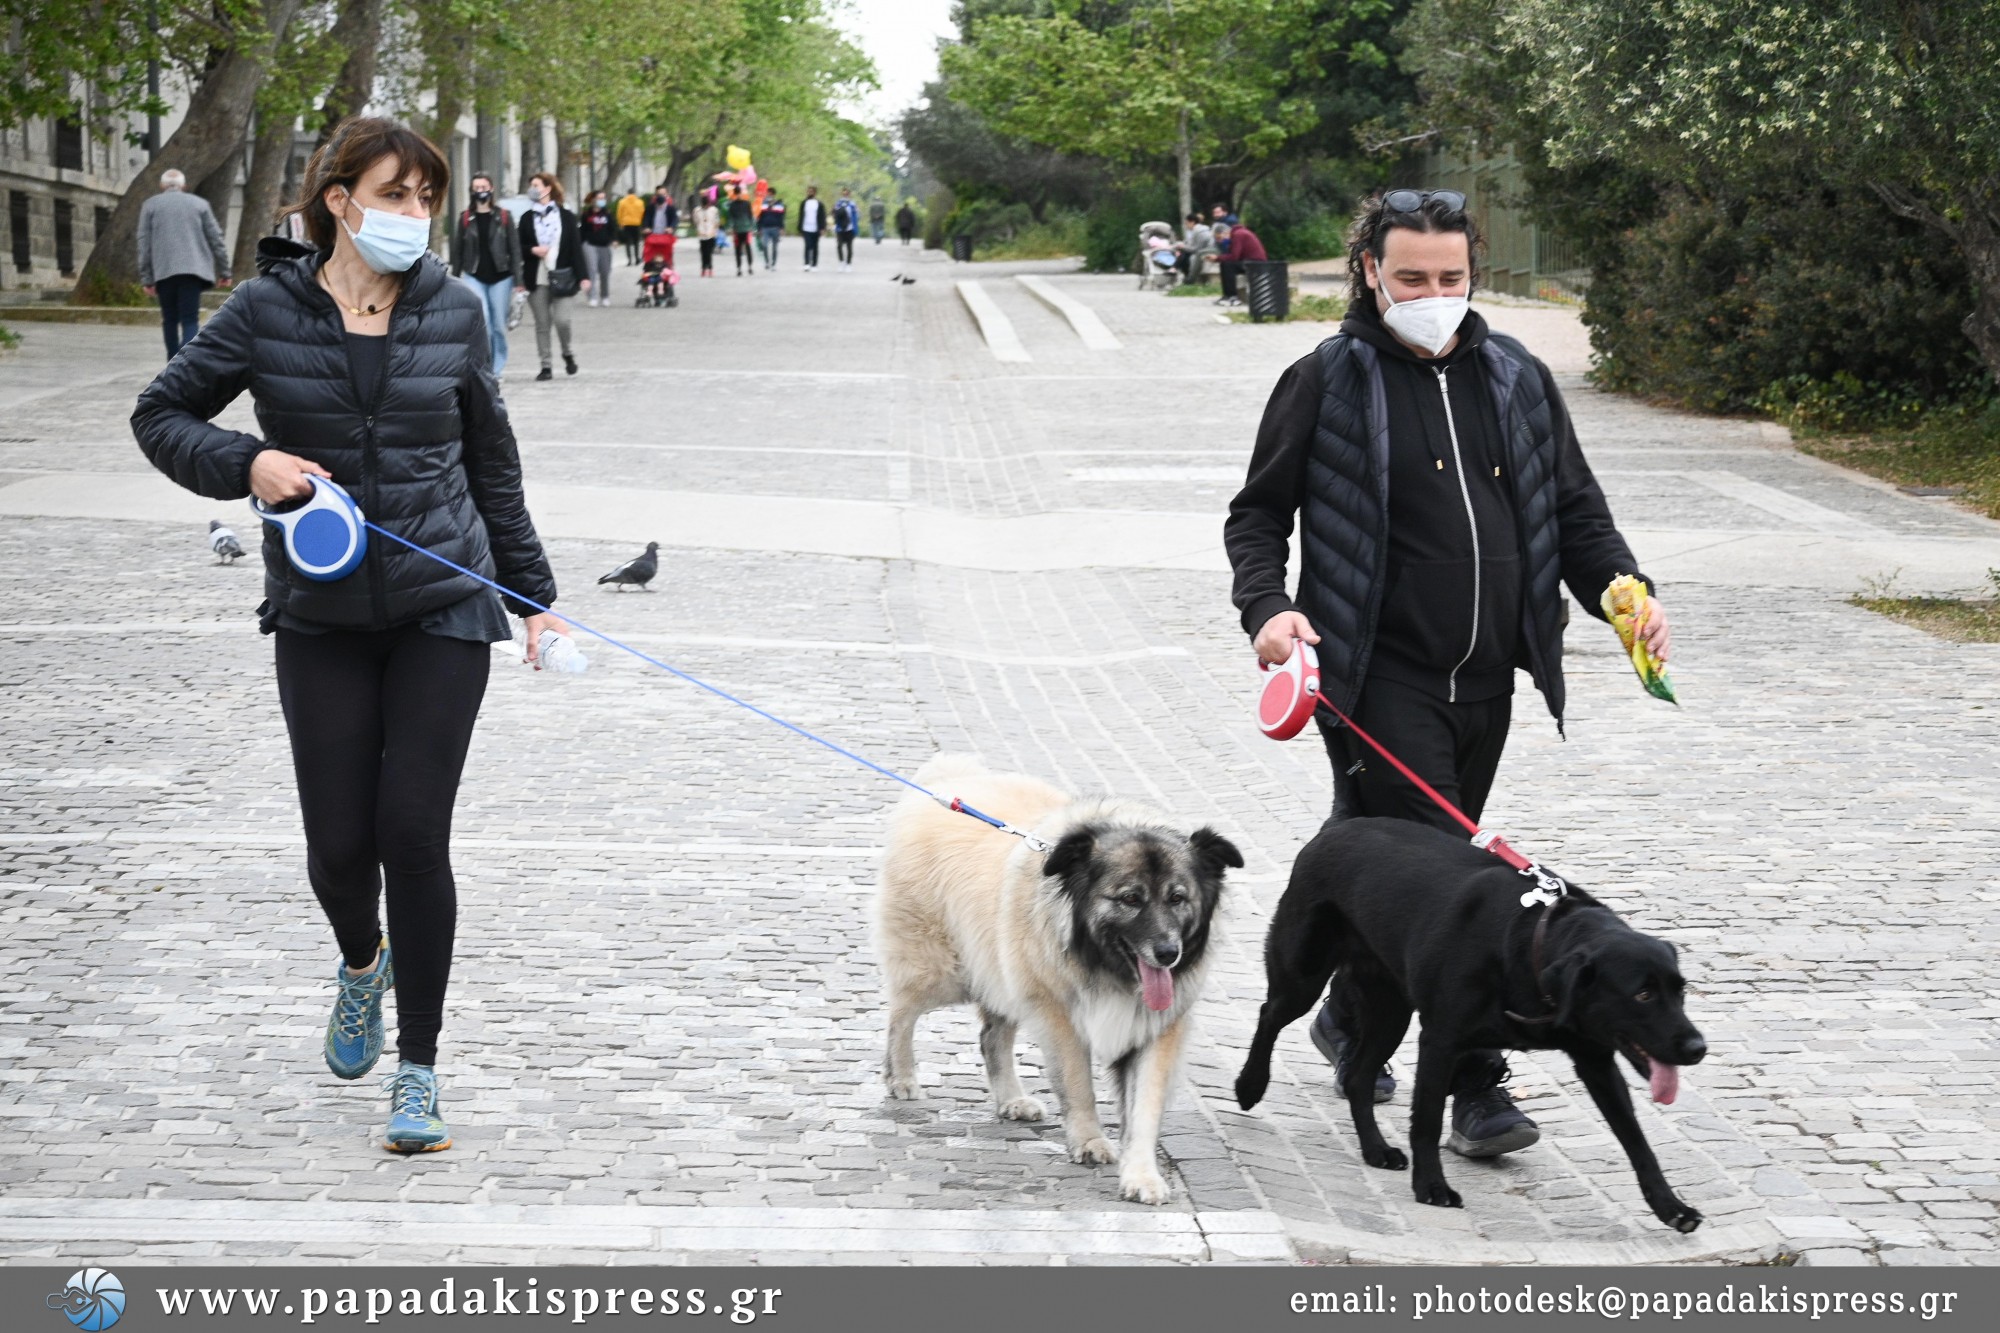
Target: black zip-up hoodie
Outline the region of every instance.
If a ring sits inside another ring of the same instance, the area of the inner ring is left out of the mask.
[[[1388,332],[1371,298],[1352,303],[1340,331],[1378,350],[1389,424],[1388,543],[1384,590],[1368,674],[1402,681],[1447,700],[1471,702],[1511,693],[1515,666],[1526,667],[1519,509],[1480,348],[1489,335],[1485,320],[1469,311],[1449,354],[1427,359]],[[1267,405],[1243,490],[1232,503],[1224,540],[1236,575],[1234,595],[1246,632],[1253,636],[1272,615],[1297,608],[1286,590],[1286,539],[1303,498],[1305,473],[1323,401],[1319,354],[1315,351],[1285,370]],[[1631,558],[1572,439],[1560,465],[1560,488],[1594,520],[1565,533],[1565,576],[1601,585],[1614,573],[1632,570]]]

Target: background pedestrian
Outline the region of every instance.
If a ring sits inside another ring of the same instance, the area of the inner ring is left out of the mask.
[[[870,199],[868,206],[868,217],[873,241],[877,246],[883,242],[885,233],[886,204],[880,197]]]
[[[472,177],[469,207],[458,217],[450,248],[451,274],[460,277],[480,298],[485,311],[494,376],[503,374],[508,357],[507,329],[513,290],[522,268],[521,238],[509,213],[497,205],[491,177],[481,173]]]
[[[139,280],[148,294],[158,297],[168,359],[198,332],[201,294],[211,286],[230,286],[229,260],[221,230],[206,199],[185,190],[185,175],[177,169],[169,169],[160,176],[160,192],[143,203],[137,225]]]
[[[604,191],[596,191],[591,197],[585,211],[579,219],[579,233],[589,285],[589,303],[593,306],[608,306],[616,227]]]
[[[311,476],[343,484],[383,528],[434,548],[546,605],[556,599],[555,581],[522,497],[518,452],[490,365],[481,300],[427,252],[431,206],[445,197],[449,170],[439,149],[410,129],[381,118],[345,120],[309,161],[298,203],[311,244],[269,238],[260,245],[260,276],[241,290],[141,395],[131,421],[140,446],[154,466],[209,499],[283,504],[312,494]],[[391,1082],[386,1147],[410,1153],[450,1147],[451,1131],[438,1113],[436,1063],[458,913],[448,842],[460,777],[489,676],[490,644],[512,638],[506,611],[523,618],[531,657],[544,629],[563,633],[561,622],[523,603],[508,606],[473,579],[384,540],[351,575],[327,583],[298,578],[267,528],[262,630],[274,636],[277,689],[293,753],[310,884],[338,942],[337,991],[323,1052],[337,1078],[360,1079],[384,1050],[383,996],[395,990],[399,1063]],[[210,424],[247,388],[266,438]]]
[[[752,276],[757,269],[751,246],[751,236],[755,221],[752,203],[739,186],[731,186],[727,208],[727,220],[735,262],[736,276],[743,276],[747,265]]]
[[[824,233],[830,229],[830,219],[826,205],[817,195],[817,187],[809,184],[805,198],[800,205],[798,229],[802,239],[803,249],[802,265],[805,271],[812,272],[817,268],[820,241]]]
[[[528,291],[540,361],[539,381],[552,380],[551,329],[559,336],[566,373],[574,376],[579,368],[572,351],[570,303],[579,290],[588,291],[591,283],[584,274],[577,216],[563,205],[564,190],[554,174],[544,171],[533,174],[528,188],[532,204],[518,223],[523,257],[522,282]]]
[[[895,222],[901,245],[907,246],[911,241],[915,231],[917,219],[914,211],[907,200],[898,210],[895,216]]]
[[[621,240],[625,247],[629,264],[636,265],[640,262],[640,248],[647,206],[646,200],[629,188],[627,193],[618,200],[615,206],[615,216]]]
[[[860,225],[859,208],[848,187],[842,187],[840,194],[833,207],[834,228],[836,237],[836,252],[840,270],[851,270],[855,241]]]
[[[721,221],[720,210],[716,207],[712,190],[702,196],[694,211],[694,224],[699,246],[700,262],[700,277],[712,277],[714,273],[714,257]]]
[[[787,207],[774,187],[765,196],[763,206],[757,217],[759,248],[766,270],[775,270]]]

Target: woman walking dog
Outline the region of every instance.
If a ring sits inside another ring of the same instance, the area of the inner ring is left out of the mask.
[[[436,147],[416,132],[383,118],[350,118],[311,159],[295,213],[310,245],[270,237],[259,244],[259,278],[244,285],[141,396],[131,422],[143,452],[178,484],[216,501],[254,496],[273,507],[310,496],[315,475],[346,487],[373,523],[544,603],[555,600],[553,575],[524,503],[518,453],[494,377],[482,301],[427,252],[430,212],[446,195],[448,166]],[[506,610],[525,619],[531,660],[543,629],[562,629],[556,617],[511,604],[471,579],[386,540],[370,543],[362,567],[330,583],[304,580],[289,566],[283,544],[267,531],[261,629],[274,636],[278,693],[292,748],[307,847],[307,875],[342,953],[323,1050],[330,1070],[344,1080],[367,1075],[383,1051],[382,997],[396,991],[399,1065],[391,1080],[386,1147],[406,1152],[443,1150],[452,1140],[438,1112],[437,1046],[454,945],[457,900],[448,851],[454,801],[489,672],[489,644],[512,637]],[[210,422],[247,389],[265,438],[217,427]],[[381,930],[377,900],[386,900],[388,935]]]

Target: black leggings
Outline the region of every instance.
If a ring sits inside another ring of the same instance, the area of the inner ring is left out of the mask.
[[[747,265],[751,271],[755,272],[757,260],[752,247],[752,241],[750,232],[732,232],[733,248],[737,274],[741,274]]]
[[[851,232],[836,231],[836,255],[839,262],[852,263],[855,240],[857,233]]]
[[[393,947],[399,1055],[418,1064],[434,1065],[455,936],[456,892],[448,853],[453,805],[491,664],[488,645],[430,635],[414,624],[384,631],[276,632],[276,675],[293,754],[308,852],[308,877],[348,966],[363,969],[373,960],[381,930],[377,901],[386,896],[389,937]]]

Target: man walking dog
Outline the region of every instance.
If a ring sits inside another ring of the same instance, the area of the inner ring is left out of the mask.
[[[1326,696],[1476,822],[1487,799],[1507,736],[1516,667],[1528,669],[1560,728],[1564,709],[1561,582],[1594,615],[1606,584],[1637,567],[1577,443],[1566,408],[1547,368],[1514,339],[1493,333],[1468,303],[1478,277],[1479,232],[1461,193],[1397,189],[1365,201],[1349,236],[1350,306],[1338,333],[1285,371],[1267,404],[1244,487],[1232,503],[1224,539],[1234,571],[1233,601],[1262,661],[1286,661],[1297,638],[1317,646]],[[1461,832],[1445,813],[1322,709],[1316,718],[1334,770],[1334,816],[1397,816]],[[1504,1089],[1508,1066],[1495,1050],[1462,1058],[1454,1075],[1451,1147],[1465,1156],[1494,1156],[1535,1143],[1540,1132]],[[1312,1027],[1314,1044],[1342,1071],[1351,1037],[1331,996]],[[1296,514],[1302,525],[1302,568],[1296,601],[1285,591],[1288,542]],[[1639,633],[1662,660],[1670,646],[1666,614],[1655,602]],[[1386,1067],[1374,1090],[1378,1102],[1394,1094]]]

